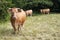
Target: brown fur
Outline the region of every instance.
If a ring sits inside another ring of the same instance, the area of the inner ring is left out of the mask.
[[[26,15],[24,11],[20,9],[20,13],[17,8],[11,8],[10,11],[12,15],[11,16],[10,20],[15,32],[20,30],[19,29],[19,28],[22,29],[19,27],[22,27],[26,19]]]

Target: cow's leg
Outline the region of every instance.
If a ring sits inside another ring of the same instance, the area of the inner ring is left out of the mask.
[[[18,31],[23,29],[24,25],[23,27],[23,24],[19,24],[18,27]]]
[[[20,34],[19,32],[22,32],[21,28],[21,24],[18,24],[18,32]]]
[[[20,24],[18,24],[18,33],[20,29]]]
[[[16,33],[16,30],[15,23],[11,22],[11,24],[13,28],[15,33]]]
[[[45,12],[42,13],[45,14]]]
[[[32,14],[31,15],[32,17]]]
[[[48,13],[49,15],[49,12]]]
[[[24,26],[25,25],[21,24],[21,29],[24,30]]]

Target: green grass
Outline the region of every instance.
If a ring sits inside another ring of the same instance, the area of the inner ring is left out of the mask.
[[[51,14],[47,15],[49,14],[43,15],[38,15],[38,13],[36,17],[36,15],[31,17],[27,17],[27,18],[24,24],[24,29],[23,27],[24,31],[23,29],[21,34],[21,31],[20,34],[14,35],[13,32],[14,32],[12,27],[10,23],[11,22],[1,23],[0,24],[0,40],[60,40],[60,14]]]

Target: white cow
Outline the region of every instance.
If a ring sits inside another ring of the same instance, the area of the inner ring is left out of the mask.
[[[30,15],[28,16],[32,16],[33,11],[31,10],[27,10],[25,11],[27,16]]]
[[[50,10],[51,9],[40,9],[40,12],[46,14],[46,13],[49,14]]]

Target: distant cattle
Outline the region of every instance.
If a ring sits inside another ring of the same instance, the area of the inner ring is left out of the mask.
[[[50,10],[51,9],[40,9],[40,12],[45,14],[49,14]]]
[[[11,16],[10,20],[13,28],[14,28],[14,32],[16,33],[19,32],[19,28],[20,30],[23,25],[26,19],[26,15],[23,9],[17,8],[13,7],[15,8],[9,8],[9,10],[7,11],[11,12]]]
[[[27,10],[25,11],[27,16],[32,16],[33,11],[31,10]]]

